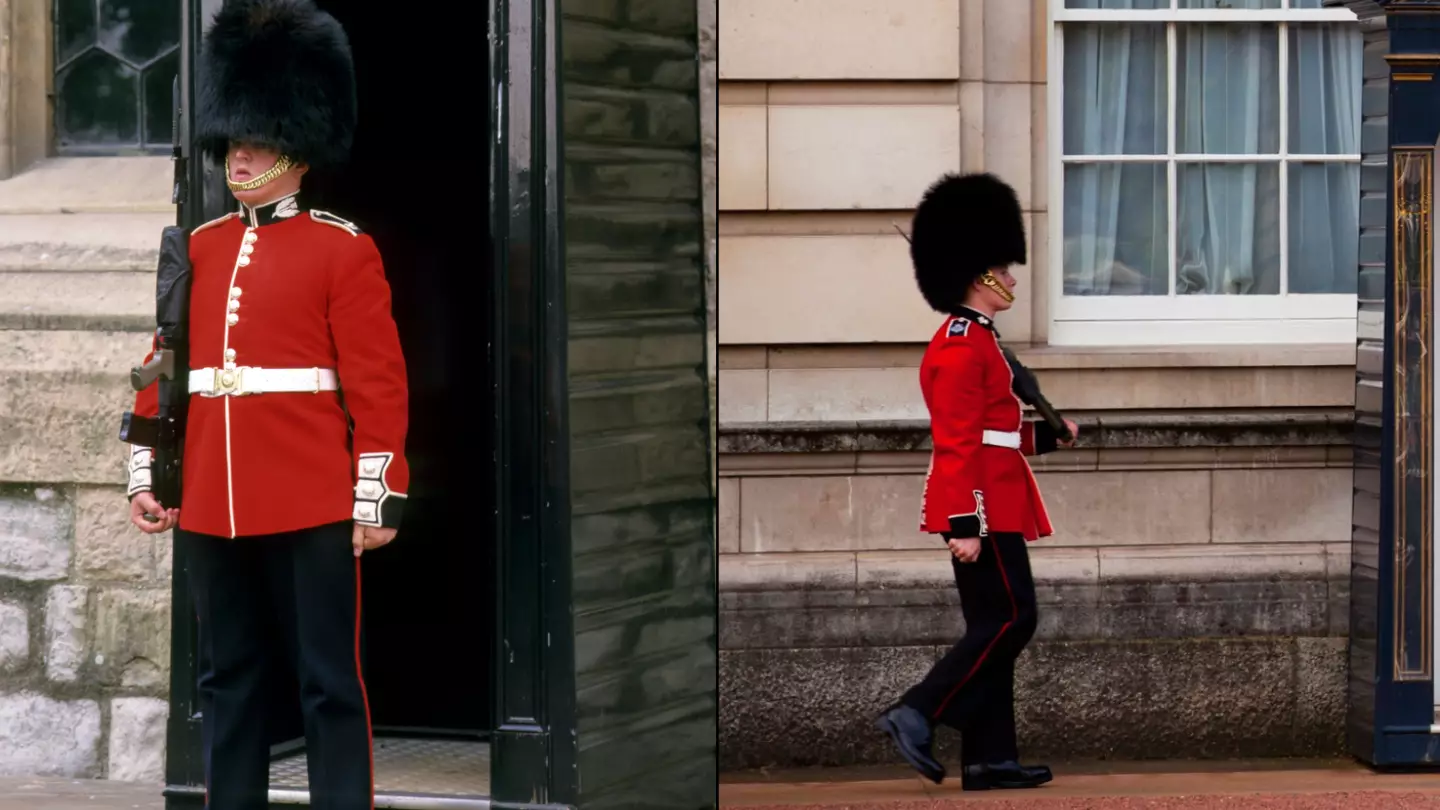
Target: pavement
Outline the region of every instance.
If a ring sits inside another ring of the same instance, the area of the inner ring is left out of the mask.
[[[1026,791],[962,792],[957,778],[937,787],[902,769],[877,768],[724,775],[720,789],[720,807],[753,810],[1046,810],[1345,810],[1440,808],[1440,772],[1419,774],[1379,774],[1348,760],[1319,761],[1255,761],[1240,763],[1121,763],[1056,765],[1056,780],[1042,788]]]
[[[1244,762],[1072,763],[1055,766],[1056,781],[1033,791],[962,792],[956,779],[937,787],[900,768],[882,767],[723,774],[719,789],[720,807],[753,810],[1074,810],[1386,810],[1440,810],[1440,773],[1378,774],[1349,760],[1283,761],[1252,760]],[[0,777],[0,810],[163,810],[160,785],[87,780]]]
[[[0,777],[0,810],[163,810],[162,786],[158,784],[139,784],[97,780],[40,778],[22,778]]]

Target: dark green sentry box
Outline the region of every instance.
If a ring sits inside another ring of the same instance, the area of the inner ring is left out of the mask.
[[[353,220],[374,237],[384,257],[410,371],[412,484],[405,526],[394,545],[364,557],[364,663],[376,739],[377,805],[398,808],[707,808],[716,804],[717,653],[715,516],[705,342],[697,12],[691,0],[510,0],[420,4],[318,0],[347,27],[357,63],[361,117],[351,166],[342,175],[306,177],[311,204]],[[194,626],[182,547],[176,549],[166,808],[200,808],[205,794]],[[309,804],[293,678],[277,676],[271,801],[276,808]],[[234,206],[215,167],[191,159],[181,193],[180,223],[195,227]],[[221,0],[183,0],[180,143],[190,157],[188,111],[200,34]]]

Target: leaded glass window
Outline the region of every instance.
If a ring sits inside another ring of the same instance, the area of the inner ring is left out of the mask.
[[[172,84],[178,73],[181,0],[55,0],[55,135],[58,154],[137,154],[169,151],[172,134]]]

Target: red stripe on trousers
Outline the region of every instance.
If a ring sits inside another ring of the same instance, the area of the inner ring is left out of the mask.
[[[1012,617],[1002,625],[996,635],[981,654],[976,663],[961,682],[954,687],[937,709],[932,718],[938,720],[948,705],[961,688],[965,686],[983,664],[994,647],[1008,630],[1018,619],[1018,606],[1015,600],[1007,575],[1004,570],[997,541],[991,536],[991,541],[995,554],[997,566],[1012,606]]]
[[[362,693],[362,701],[365,707],[367,731],[367,747],[369,754],[370,792],[370,809],[374,810],[374,777],[373,732],[368,701],[368,696],[363,677],[361,663],[361,624],[362,612],[361,589],[361,558],[355,557],[356,579],[356,600],[354,642],[356,673]]]

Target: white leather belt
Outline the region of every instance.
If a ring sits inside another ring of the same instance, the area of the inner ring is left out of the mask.
[[[1008,432],[985,430],[982,437],[982,444],[1009,448],[1018,450],[1021,446],[1021,434],[1018,432]]]
[[[321,391],[333,391],[338,389],[338,377],[334,369],[309,368],[305,369],[279,369],[252,367],[241,367],[233,369],[206,368],[191,370],[188,377],[189,394],[208,397],[237,396],[265,393],[317,393]]]

